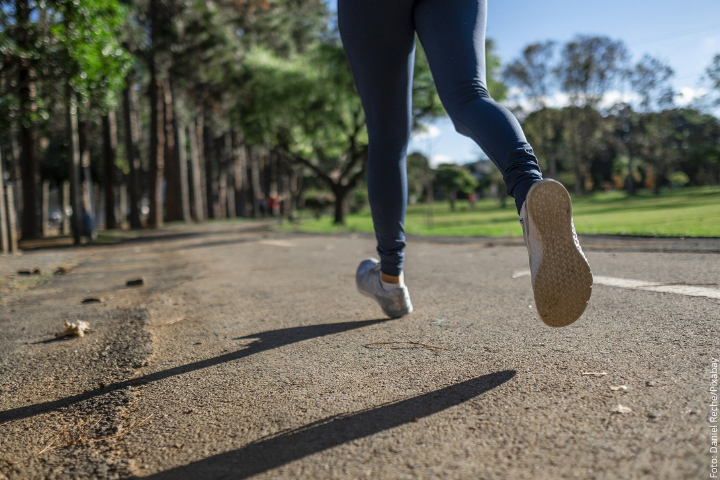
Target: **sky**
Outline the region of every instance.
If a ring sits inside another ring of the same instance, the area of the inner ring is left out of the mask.
[[[586,0],[489,0],[487,37],[494,40],[501,61],[506,64],[517,58],[528,44],[552,39],[561,44],[579,34],[602,35],[625,42],[634,60],[638,60],[645,54],[649,54],[668,63],[675,71],[673,82],[675,89],[685,94],[677,100],[684,104],[703,91],[702,76],[715,54],[720,54],[720,0],[714,0],[605,0],[601,2]],[[431,158],[433,165],[444,162],[465,163],[475,160],[483,154],[471,140],[456,133],[449,118],[442,117],[429,124],[426,131],[414,135],[408,151],[420,151]],[[336,10],[337,0],[327,0],[331,10]],[[430,0],[450,3],[455,0]]]

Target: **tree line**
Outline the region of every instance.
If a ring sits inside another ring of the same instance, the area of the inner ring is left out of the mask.
[[[541,162],[542,167],[547,176],[572,182],[576,193],[581,194],[591,189],[623,188],[633,195],[639,185],[650,186],[657,192],[665,185],[699,185],[720,183],[720,123],[716,117],[698,108],[678,105],[679,95],[672,87],[673,69],[661,60],[648,55],[633,63],[628,49],[623,42],[605,37],[580,35],[563,45],[550,41],[532,44],[526,47],[519,58],[511,62],[504,71],[504,80],[522,94],[525,103],[517,111],[523,119],[523,127]],[[717,55],[704,74],[716,93],[720,93],[720,55]],[[712,106],[720,105],[711,93],[705,100]],[[565,104],[553,106],[552,102]]]
[[[306,189],[323,189],[331,194],[335,223],[342,223],[353,191],[364,182],[367,142],[364,114],[331,16],[322,0],[1,0],[0,7],[0,173],[7,180],[5,200],[15,191],[23,239],[41,236],[47,184],[55,185],[70,205],[70,230],[78,244],[88,219],[103,202],[105,228],[120,228],[126,215],[129,227],[158,227],[168,221],[195,221],[277,213],[293,217]],[[627,66],[627,48],[605,37],[580,37],[559,48],[552,41],[530,46],[502,72],[491,41],[487,43],[489,92],[500,101],[512,85],[527,99],[526,112],[521,112],[528,135],[550,176],[571,172],[576,178],[576,189],[583,192],[604,158],[625,156],[628,173],[661,157],[665,163],[655,169],[659,179],[671,174],[676,162],[696,165],[688,175],[691,182],[718,174],[707,160],[717,153],[717,120],[696,110],[671,108],[673,94],[668,88],[670,68],[649,56],[631,70]],[[443,113],[422,48],[418,48],[413,89],[413,119],[417,128]],[[629,82],[638,100],[602,110],[600,101],[620,82]],[[554,109],[546,102],[556,91],[568,96],[569,106]],[[720,90],[720,55],[707,72]],[[428,169],[423,163],[421,172],[410,175],[427,183]],[[100,189],[104,202],[96,200]]]

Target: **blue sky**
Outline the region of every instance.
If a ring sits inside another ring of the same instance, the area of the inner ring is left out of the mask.
[[[488,21],[487,36],[495,41],[500,58],[505,63],[517,58],[525,46],[531,43],[552,39],[562,43],[579,34],[598,34],[625,41],[635,60],[647,53],[666,61],[675,70],[674,87],[689,96],[701,88],[702,75],[715,54],[720,54],[720,0],[686,0],[682,2],[675,0],[605,0],[601,2],[584,0],[490,0],[488,8]],[[449,119],[443,117],[432,124],[429,132],[414,139],[410,146],[411,151],[419,150],[435,159],[435,163],[448,160],[461,163],[477,159],[482,153],[472,141],[455,133]],[[334,10],[338,0],[328,0],[328,5]],[[447,2],[454,0],[433,0]]]

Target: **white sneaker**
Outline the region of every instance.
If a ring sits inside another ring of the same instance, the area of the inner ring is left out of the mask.
[[[520,216],[525,242],[528,249],[532,283],[537,311],[544,323],[550,326],[557,327],[567,326],[577,320],[583,313],[591,296],[593,279],[590,267],[579,243],[572,219],[572,206],[570,197],[567,191],[559,182],[552,180],[544,180],[532,186],[521,209]]]
[[[392,318],[398,318],[411,313],[413,309],[407,287],[403,283],[401,273],[401,282],[395,287],[388,289],[383,286],[379,261],[375,259],[367,259],[360,263],[356,273],[356,285],[359,292],[364,295],[377,301],[385,314]]]

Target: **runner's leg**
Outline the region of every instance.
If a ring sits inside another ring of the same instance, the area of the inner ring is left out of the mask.
[[[338,8],[339,26],[344,48],[349,61],[366,116],[369,139],[369,147],[367,163],[367,186],[377,241],[382,273],[392,276],[399,276],[402,270],[405,244],[404,225],[407,196],[406,156],[411,127],[412,78],[414,61],[414,31],[412,21],[412,0],[339,0]]]
[[[514,197],[519,212],[531,186],[543,178],[536,158],[522,131],[520,124],[510,111],[493,100],[487,89],[485,63],[485,37],[487,10],[487,0],[415,0],[414,17],[415,28],[426,53],[437,88],[444,106],[453,121],[458,132],[471,138],[478,144],[499,169],[506,183],[508,194]]]

